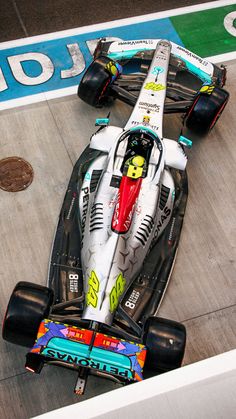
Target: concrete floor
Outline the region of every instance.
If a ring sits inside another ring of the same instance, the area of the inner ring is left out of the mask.
[[[217,125],[207,138],[195,142],[189,157],[188,169],[189,181],[189,200],[177,260],[170,284],[160,310],[159,315],[183,322],[187,329],[187,344],[184,365],[236,348],[236,285],[235,274],[236,252],[236,200],[235,196],[236,180],[235,104],[236,100],[236,63],[229,61],[227,87],[231,94],[230,102]],[[31,186],[23,192],[9,193],[0,190],[0,227],[1,231],[0,254],[0,321],[2,322],[8,299],[17,281],[24,280],[45,284],[49,254],[58,215],[73,165],[94,131],[95,118],[106,114],[107,110],[95,110],[83,103],[75,96],[65,98],[2,112],[0,116],[0,133],[1,158],[13,155],[21,156],[30,162],[34,169],[35,177]],[[46,366],[39,377],[24,371],[25,349],[7,343],[0,339],[0,417],[21,419],[33,416],[79,401],[73,393],[76,373],[67,370]],[[81,400],[115,388],[115,383],[90,377],[86,394]],[[131,109],[126,105],[118,102],[112,107],[111,124],[124,125]],[[165,135],[174,138],[179,136],[179,119],[169,115],[165,121]]]

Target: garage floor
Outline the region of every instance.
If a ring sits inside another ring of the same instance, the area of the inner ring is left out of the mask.
[[[236,347],[236,282],[235,275],[236,253],[236,174],[236,143],[235,139],[236,125],[235,113],[236,93],[236,63],[228,62],[227,88],[231,93],[230,101],[218,124],[207,138],[195,142],[189,157],[188,169],[189,181],[189,200],[177,260],[170,284],[159,313],[162,316],[183,322],[187,329],[187,346],[184,364],[192,363],[232,349]],[[107,110],[95,110],[83,103],[75,95],[65,98],[2,112],[0,116],[0,132],[1,158],[15,155],[23,157],[33,165],[35,177],[31,186],[23,192],[9,193],[0,190],[0,228],[1,232],[0,253],[0,320],[2,324],[7,302],[14,286],[18,281],[23,280],[45,284],[51,244],[60,208],[73,165],[94,131],[95,118],[106,114]],[[76,373],[67,370],[46,366],[39,377],[24,371],[25,349],[7,343],[0,339],[0,417],[20,419],[37,415],[79,401],[72,391],[76,380]],[[109,381],[90,377],[86,394],[81,400],[118,387]],[[130,111],[129,106],[118,102],[112,107],[111,124],[125,124]],[[179,133],[180,119],[169,115],[165,121],[165,135],[177,139]]]

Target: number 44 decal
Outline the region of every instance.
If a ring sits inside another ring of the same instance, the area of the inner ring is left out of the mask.
[[[90,305],[94,307],[95,308],[97,307],[98,299],[98,295],[100,284],[96,274],[94,271],[91,271],[91,274],[88,281],[88,287],[89,285],[88,291],[86,297],[86,301],[87,305]]]
[[[91,274],[88,280],[88,291],[86,297],[86,302],[88,306],[90,305],[95,308],[97,307],[98,301],[98,294],[100,286],[100,283],[98,278],[95,272],[91,270]],[[120,296],[122,295],[125,289],[126,281],[123,276],[122,274],[119,274],[113,287],[110,293],[109,299],[110,301],[110,310],[113,314],[118,305]]]
[[[118,305],[119,301],[119,297],[123,294],[125,287],[126,281],[122,274],[119,274],[119,275],[117,278],[115,285],[112,289],[110,295],[110,309],[112,313],[114,312]]]

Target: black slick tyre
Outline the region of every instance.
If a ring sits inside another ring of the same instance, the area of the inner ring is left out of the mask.
[[[36,339],[39,326],[41,321],[48,316],[53,300],[53,291],[46,287],[27,282],[19,282],[16,286],[10,298],[9,303],[7,308],[3,325],[2,334],[3,338],[9,342],[27,347],[31,347]]]
[[[117,64],[106,56],[98,56],[90,65],[82,78],[78,88],[78,96],[84,101],[91,106],[98,107],[102,106],[109,96],[108,91],[109,86],[112,80],[113,80],[118,76],[119,72],[117,68]]]
[[[225,107],[228,101],[229,97],[229,93],[223,89],[219,87],[214,87],[210,94],[209,91],[210,87],[209,85],[209,89],[204,92],[200,92],[196,97],[185,118],[185,124],[188,129],[194,134],[202,136],[207,135],[214,126],[219,118]]]
[[[177,368],[181,366],[182,360],[184,355],[186,340],[186,331],[183,324],[163,318],[151,317],[146,320],[144,328],[143,342],[147,348],[147,355],[145,363],[145,369],[155,372],[166,372]]]

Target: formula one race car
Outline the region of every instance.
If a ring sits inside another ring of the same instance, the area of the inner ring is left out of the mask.
[[[226,104],[229,94],[222,88],[225,82],[226,70],[216,66],[174,43],[162,40],[122,41],[109,42],[101,39],[96,49],[94,59],[82,78],[78,91],[79,98],[94,106],[101,106],[116,97],[135,106],[125,128],[109,126],[109,117],[97,120],[98,130],[91,138],[90,143],[74,166],[60,215],[51,256],[48,287],[25,282],[18,283],[12,294],[7,310],[3,327],[3,337],[8,341],[31,348],[26,357],[26,368],[39,374],[45,362],[77,369],[79,377],[76,386],[76,393],[83,393],[88,374],[105,376],[121,383],[128,383],[141,380],[148,374],[171,370],[180,367],[184,353],[186,336],[185,327],[179,323],[156,316],[170,277],[178,246],[188,194],[186,170],[187,157],[184,148],[191,147],[191,141],[181,133],[178,141],[162,137],[163,112],[185,112],[184,127],[196,134],[206,134],[214,125]],[[136,67],[132,74],[127,70],[130,64]]]

